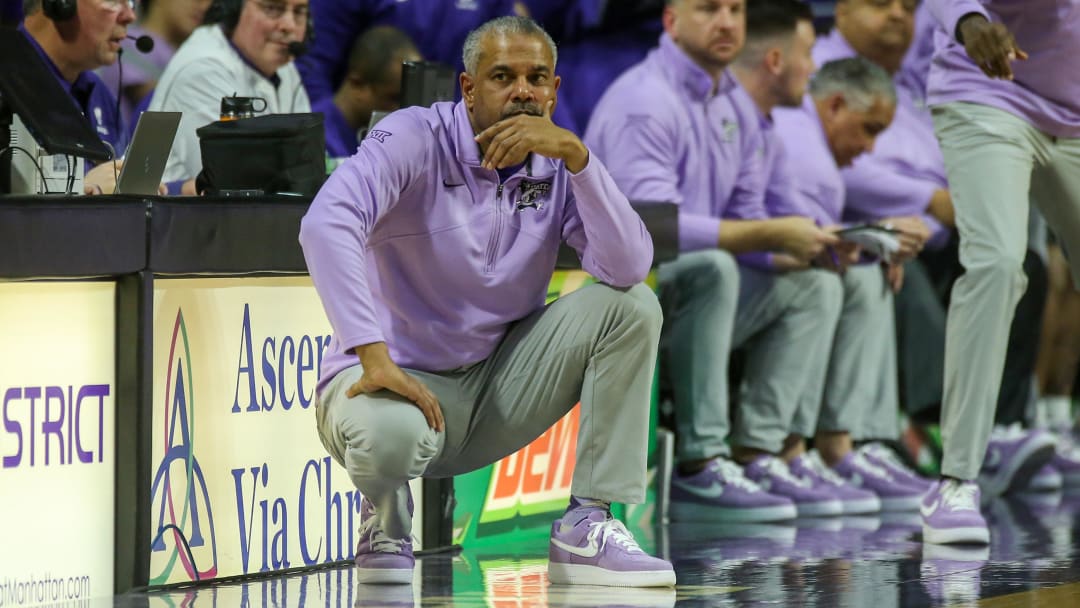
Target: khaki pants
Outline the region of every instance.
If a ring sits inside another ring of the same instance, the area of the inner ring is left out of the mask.
[[[1027,286],[1022,264],[1027,250],[1029,205],[1034,202],[1068,254],[1080,251],[1080,139],[1057,139],[1042,132],[1015,115],[991,107],[967,103],[951,103],[933,109],[935,128],[943,152],[960,235],[960,260],[966,271],[954,286],[947,320],[942,429],[944,449],[942,473],[962,479],[975,479],[981,467],[994,418],[1011,323],[1016,305]],[[1072,264],[1073,282],[1080,286],[1080,268]]]
[[[439,400],[446,424],[444,433],[432,431],[417,406],[388,391],[348,398],[345,391],[363,375],[359,365],[342,371],[326,387],[318,399],[317,416],[319,436],[331,456],[346,469],[356,487],[373,502],[383,528],[391,537],[406,538],[412,529],[406,505],[408,480],[418,477],[445,477],[465,473],[492,463],[524,447],[564,416],[580,400],[582,405],[572,493],[576,496],[629,503],[644,502],[651,390],[662,317],[656,296],[642,284],[625,291],[603,285],[591,285],[564,297],[515,324],[490,358],[463,369],[437,373],[404,370],[426,384]]]

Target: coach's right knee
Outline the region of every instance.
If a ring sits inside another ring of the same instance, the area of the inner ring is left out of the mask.
[[[405,480],[420,477],[438,450],[438,435],[428,425],[421,411],[410,403],[388,403],[381,400],[370,408],[373,414],[351,424],[352,428],[343,429],[346,441],[345,461],[350,474],[355,477],[386,480]]]

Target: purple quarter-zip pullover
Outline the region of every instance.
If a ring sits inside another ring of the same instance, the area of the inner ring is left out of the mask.
[[[486,359],[504,337],[509,325],[543,306],[560,242],[565,241],[580,254],[583,269],[605,283],[624,288],[645,280],[652,261],[652,243],[646,228],[594,154],[580,174],[571,174],[562,162],[533,154],[517,173],[500,183],[496,171],[480,168],[481,157],[464,103],[442,102],[427,108],[414,107],[392,113],[367,135],[356,154],[337,169],[317,195],[302,223],[300,239],[312,278],[335,334],[323,362],[319,390],[338,372],[359,362],[351,348],[385,340],[396,364],[428,372],[454,369]]]
[[[1018,116],[1051,136],[1080,139],[1080,74],[1075,66],[1080,53],[1080,0],[928,0],[927,5],[941,26],[935,34],[935,53],[928,82],[930,106],[961,101],[994,107]],[[1012,62],[1014,80],[992,79],[973,63],[956,37],[959,20],[968,13],[979,13],[993,22],[1003,23],[1015,37],[1019,47],[1030,55],[1028,60]]]
[[[751,98],[727,71],[717,83],[687,56],[667,34],[663,34],[658,48],[651,51],[646,59],[619,77],[600,99],[586,131],[585,142],[610,168],[613,179],[632,201],[674,202],[679,205],[679,239],[682,252],[717,248],[721,219],[767,219],[764,204],[766,171],[759,113]]]

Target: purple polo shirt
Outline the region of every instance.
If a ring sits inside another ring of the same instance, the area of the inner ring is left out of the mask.
[[[766,204],[771,216],[800,215],[812,218],[821,227],[842,224],[846,195],[845,180],[837,166],[812,98],[808,94],[800,108],[778,108],[773,111],[774,128],[772,136],[781,143],[768,185]]]
[[[116,99],[97,75],[89,71],[80,73],[74,82],[69,82],[64,78],[59,69],[44,50],[21,24],[18,29],[22,32],[45,62],[62,87],[80,108],[101,140],[111,145],[117,158],[122,157],[128,143],[126,133],[120,126],[117,114]]]
[[[614,82],[599,101],[586,131],[585,142],[609,169],[615,181],[630,200],[678,203],[680,250],[687,251],[717,248],[721,219],[765,219],[764,196],[766,176],[759,114],[751,98],[727,71],[717,84],[665,34],[660,38],[660,46]]]
[[[851,166],[841,169],[846,187],[845,219],[854,222],[870,222],[888,217],[919,216],[929,225],[933,236],[928,246],[941,247],[947,240],[950,232],[925,211],[935,190],[948,188],[943,159],[928,109],[923,105],[920,78],[903,68],[894,77],[898,100],[893,122],[877,139],[873,151],[857,158]],[[819,39],[813,50],[815,63],[820,66],[829,61],[856,56],[856,52],[836,29],[828,35]]]
[[[514,322],[543,307],[560,242],[565,241],[580,254],[583,269],[607,284],[624,288],[645,280],[653,258],[651,239],[642,221],[593,153],[583,171],[572,175],[562,162],[534,154],[515,174],[501,181],[496,171],[481,168],[480,154],[464,103],[440,102],[429,108],[412,107],[392,113],[367,135],[356,154],[336,169],[314,200],[302,222],[300,238],[308,268],[333,330],[329,353],[323,360],[319,391],[338,372],[359,362],[349,349],[385,340],[394,361],[403,367],[431,371],[455,369],[488,358]]]
[[[968,102],[994,107],[1018,116],[1051,136],[1080,139],[1080,77],[1075,64],[1080,54],[1080,3],[1074,0],[927,0],[927,6],[942,27],[936,31],[935,52],[928,84],[930,105],[940,105],[951,102]],[[1029,60],[1012,62],[1015,79],[1011,81],[989,78],[968,57],[964,48],[956,39],[957,26],[961,18],[970,13],[979,13],[993,22],[1003,23],[1015,37],[1019,47],[1029,54]]]

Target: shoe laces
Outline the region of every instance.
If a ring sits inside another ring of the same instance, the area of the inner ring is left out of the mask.
[[[962,483],[951,480],[948,480],[942,484],[941,492],[942,502],[944,506],[953,511],[966,510],[977,510],[975,496],[977,489],[974,483]]]
[[[791,472],[788,466],[778,458],[774,457],[766,457],[764,462],[766,470],[779,479],[800,487],[809,488],[811,484],[810,481],[797,476]]]
[[[599,539],[599,547],[601,551],[610,542],[622,548],[629,553],[644,553],[630,532],[621,521],[614,519],[608,512],[606,520],[598,522],[594,521],[589,523],[589,532],[586,539],[591,543]]]
[[[812,451],[804,454],[810,469],[822,479],[827,482],[835,486],[842,486],[847,485],[847,482],[824,463],[818,452]]]
[[[853,463],[859,471],[889,481],[894,481],[893,477],[887,469],[871,462],[867,459],[864,454],[859,453],[855,453],[853,457],[854,459]]]
[[[725,483],[740,488],[749,492],[758,492],[762,491],[759,485],[746,477],[742,468],[732,461],[722,458],[714,458],[708,466],[710,470],[718,474]]]
[[[880,444],[874,443],[865,445],[864,449],[874,457],[887,463],[891,466],[907,474],[918,476],[913,470],[904,463],[894,451]]]
[[[369,545],[372,551],[378,553],[390,553],[399,554],[403,552],[409,539],[397,539],[389,537],[382,529],[377,526],[375,517],[370,517],[360,525],[359,532],[362,537],[365,534],[370,533]]]

